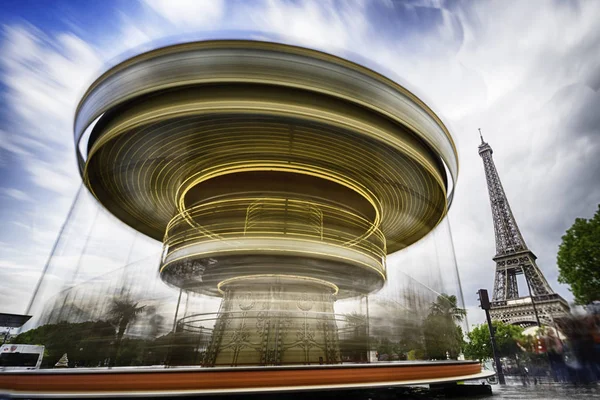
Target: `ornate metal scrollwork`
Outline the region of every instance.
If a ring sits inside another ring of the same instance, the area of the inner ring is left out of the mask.
[[[305,312],[309,311],[311,310],[313,306],[313,302],[310,298],[308,294],[305,292],[303,292],[298,300],[296,304],[298,308],[299,309]]]

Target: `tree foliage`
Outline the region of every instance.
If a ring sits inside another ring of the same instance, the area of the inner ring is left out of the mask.
[[[70,367],[94,367],[110,365],[121,366],[134,366],[168,364],[173,365],[199,365],[204,354],[196,351],[196,347],[201,344],[197,335],[186,333],[172,333],[152,339],[144,339],[124,337],[117,356],[113,364],[116,335],[115,328],[111,323],[103,321],[95,322],[73,323],[64,322],[44,325],[20,334],[13,339],[12,343],[45,345],[45,352],[41,368],[53,368],[62,355],[67,353]],[[206,337],[200,339],[206,342]]]
[[[108,313],[109,319],[117,328],[116,339],[111,356],[110,365],[114,365],[118,362],[118,358],[120,354],[120,350],[124,334],[128,326],[137,319],[140,313],[144,310],[145,306],[138,306],[138,303],[128,298],[124,298],[120,299],[116,298],[113,299]]]
[[[469,340],[465,346],[464,353],[466,358],[473,359],[485,360],[493,358],[493,353],[492,349],[489,329],[487,323],[476,326],[467,336]],[[504,357],[512,355],[519,351],[517,343],[525,340],[523,333],[523,328],[513,325],[506,324],[500,321],[492,321],[492,324],[495,329],[495,335],[499,356]]]
[[[430,308],[430,315],[441,316],[454,322],[462,322],[466,314],[466,310],[458,307],[457,303],[457,299],[455,295],[440,294]]]
[[[61,357],[64,353],[68,354],[69,362],[71,366],[75,364],[82,366],[97,366],[103,363],[108,356],[115,336],[115,330],[110,323],[102,321],[95,322],[71,323],[64,322],[46,325],[24,332],[13,338],[12,342],[22,344],[45,345],[45,352],[41,367],[52,367]]]
[[[456,359],[461,351],[464,343],[463,334],[461,327],[456,325],[453,321],[438,315],[429,315],[424,322],[423,326],[426,352],[428,359],[443,360],[449,358]]]
[[[396,324],[395,331],[382,332],[371,339],[371,344],[381,358],[381,361],[410,360],[422,360],[427,358],[425,352],[422,325],[414,318],[412,319],[396,319],[392,322]]]
[[[587,220],[583,218],[577,218],[574,223],[566,232],[559,247],[557,262],[560,273],[558,278],[559,282],[569,284],[575,299],[576,303],[584,305],[600,299],[600,203],[598,209],[593,218]]]
[[[463,321],[467,311],[457,306],[457,298],[453,295],[441,294],[431,306],[429,314],[423,324],[424,339],[427,356],[431,359],[437,359],[456,358],[461,351],[464,344],[462,328],[455,323]]]

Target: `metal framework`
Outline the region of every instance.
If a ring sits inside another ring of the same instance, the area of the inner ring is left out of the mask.
[[[492,258],[496,263],[496,269],[491,308],[491,315],[493,319],[500,320],[507,323],[526,326],[536,324],[538,319],[544,325],[554,325],[554,321],[569,312],[568,303],[559,295],[554,293],[535,261],[537,257],[527,246],[519,229],[509,204],[496,169],[492,156],[493,151],[489,144],[484,141],[480,132],[481,142],[479,153],[483,161],[493,217],[496,247],[496,255]],[[524,274],[528,287],[527,296],[520,296],[516,276],[520,274]]]

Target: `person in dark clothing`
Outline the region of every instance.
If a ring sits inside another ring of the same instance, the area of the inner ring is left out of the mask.
[[[564,359],[564,348],[562,343],[558,336],[554,334],[553,330],[549,330],[546,339],[546,345],[548,357],[549,360],[553,378],[555,382],[562,382],[568,380],[566,367]]]

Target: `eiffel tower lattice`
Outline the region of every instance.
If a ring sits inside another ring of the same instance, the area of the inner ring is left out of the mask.
[[[524,326],[536,325],[538,321],[542,324],[555,327],[555,321],[569,313],[568,303],[558,294],[553,291],[536,263],[536,256],[527,246],[520,231],[507,199],[492,157],[493,151],[489,144],[484,141],[480,130],[481,144],[478,149],[483,161],[490,200],[495,234],[496,254],[493,258],[496,264],[495,279],[490,312],[492,319],[500,320],[506,323]],[[519,274],[524,274],[527,286],[527,296],[520,296],[517,280]]]

